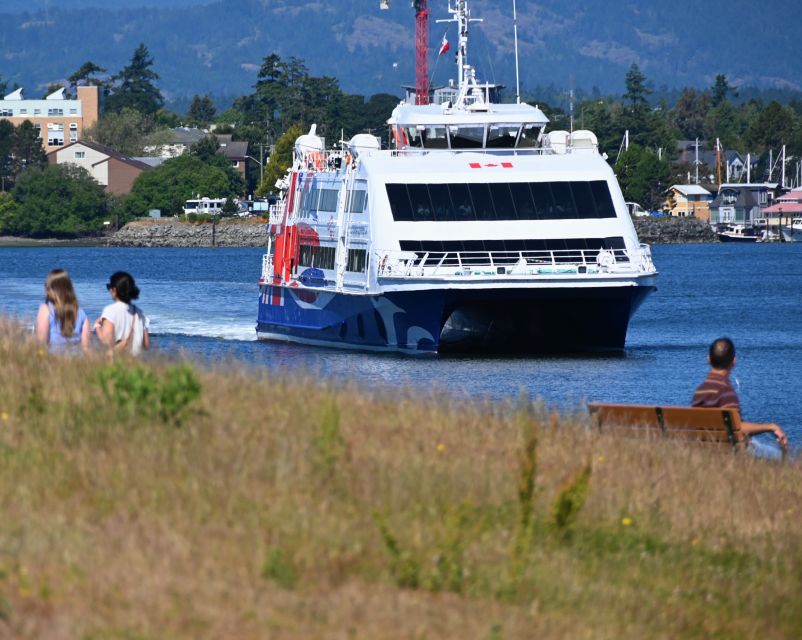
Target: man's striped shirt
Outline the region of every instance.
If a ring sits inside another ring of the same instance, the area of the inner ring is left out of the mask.
[[[692,406],[699,407],[710,407],[733,408],[739,409],[739,400],[737,395],[730,382],[727,374],[721,374],[711,370],[707,377],[697,389],[692,400]]]

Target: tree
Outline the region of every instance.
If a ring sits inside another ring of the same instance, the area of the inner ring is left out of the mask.
[[[711,103],[713,107],[717,107],[727,100],[728,94],[732,93],[734,95],[738,95],[729,84],[725,75],[723,74],[718,74],[715,79],[714,85],[711,90]]]
[[[273,152],[270,157],[265,169],[264,178],[255,192],[259,195],[267,195],[276,191],[275,183],[284,176],[292,163],[294,144],[296,139],[303,134],[303,130],[298,126],[292,126],[281,137],[278,141]]]
[[[218,155],[220,145],[215,135],[209,135],[202,138],[192,145],[189,151],[190,154],[199,158],[205,163],[214,162]]]
[[[201,96],[195,95],[190,106],[187,116],[188,120],[193,124],[202,126],[210,124],[216,113],[216,110],[213,102],[208,95]]]
[[[237,197],[244,189],[244,184],[240,176],[229,167],[224,168],[206,163],[197,156],[184,155],[169,160],[152,170],[141,174],[136,180],[130,193],[123,204],[122,210],[126,219],[142,216],[150,209],[160,209],[163,214],[174,215],[181,213],[185,201],[198,196],[214,198]]]
[[[29,169],[18,178],[13,191],[14,198],[19,204],[19,209],[8,230],[13,233],[35,237],[50,236],[72,237],[100,231],[104,220],[108,217],[107,198],[103,187],[94,180],[85,169],[72,164],[65,164]]]
[[[705,121],[709,108],[709,96],[705,93],[699,93],[694,89],[685,88],[670,115],[672,121],[683,137],[687,139],[692,139],[704,136],[705,126]]]
[[[139,156],[144,155],[146,146],[152,145],[156,146],[168,144],[170,140],[169,130],[157,124],[154,117],[127,107],[116,113],[108,113],[93,126],[84,132],[84,138],[108,146],[123,154],[131,156]]]
[[[614,168],[626,200],[639,203],[649,208],[659,208],[663,202],[662,193],[669,185],[671,177],[671,169],[667,161],[659,159],[657,154],[636,144],[632,144],[627,151],[621,154]]]
[[[6,191],[9,183],[13,181],[14,172],[14,140],[15,130],[10,121],[4,119],[0,121],[0,191]]]
[[[226,200],[221,211],[221,215],[225,217],[231,217],[237,214],[238,210],[239,210],[237,205],[230,196]]]
[[[625,77],[626,92],[623,96],[624,99],[630,101],[633,109],[639,106],[646,106],[648,103],[647,96],[653,92],[649,89],[646,83],[646,77],[640,70],[637,64],[633,62]]]
[[[10,231],[16,223],[19,207],[11,193],[7,192],[0,192],[0,234],[4,234]]]
[[[82,83],[89,85],[101,86],[104,84],[103,81],[95,77],[96,75],[106,73],[106,69],[101,67],[90,61],[86,61],[82,66],[67,78],[71,86],[75,87]]]
[[[112,92],[106,103],[107,112],[118,112],[127,107],[145,114],[154,114],[164,105],[164,99],[154,83],[160,76],[152,70],[153,60],[145,44],[140,44],[135,51],[128,65],[121,70],[113,79]]]
[[[16,127],[14,134],[14,145],[13,149],[14,161],[14,174],[18,176],[24,171],[29,168],[41,167],[47,164],[47,159],[38,132],[31,121],[26,120]]]
[[[757,118],[748,129],[746,136],[746,140],[750,147],[764,150],[773,149],[777,151],[793,137],[795,126],[795,118],[792,110],[781,105],[776,101],[772,101],[761,110]]]
[[[6,95],[5,94],[5,93],[7,86],[7,81],[3,80],[1,76],[0,77],[0,96]]]

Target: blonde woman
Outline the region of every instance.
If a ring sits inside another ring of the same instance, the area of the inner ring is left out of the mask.
[[[71,281],[67,272],[62,269],[54,269],[48,274],[45,285],[45,301],[39,308],[36,319],[35,334],[38,341],[43,344],[48,345],[51,351],[62,351],[80,346],[84,349],[88,349],[90,345],[90,326],[86,314],[80,307]]]

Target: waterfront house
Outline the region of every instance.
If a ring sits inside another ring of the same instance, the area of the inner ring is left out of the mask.
[[[240,174],[243,179],[247,181],[248,141],[233,141],[230,134],[221,134],[216,136],[220,146],[219,153],[225,156],[235,171]]]
[[[774,204],[766,208],[763,212],[766,217],[779,218],[781,221],[787,218],[797,218],[802,217],[802,188],[798,188],[779,196],[774,200]]]
[[[736,184],[728,183],[720,186],[718,194],[709,205],[710,215],[709,223],[713,226],[720,224],[740,224],[751,226],[764,217],[763,211],[771,205],[778,185],[773,183]]]
[[[4,97],[0,102],[0,119],[8,119],[15,127],[27,120],[31,121],[38,133],[46,153],[82,139],[83,131],[95,124],[100,116],[98,86],[77,86],[77,99],[65,98],[64,87],[49,94],[43,99],[24,99],[23,89],[19,88]]]
[[[140,174],[151,169],[150,165],[136,159],[124,155],[109,147],[94,142],[83,140],[68,145],[50,152],[47,156],[48,160],[51,164],[74,164],[84,168],[98,183],[104,186],[107,192],[117,195],[124,195],[130,192],[134,182]]]
[[[712,193],[700,185],[691,185],[673,185],[665,191],[666,195],[663,209],[672,216],[679,217],[695,217],[705,221],[709,221],[709,205],[713,198]]]

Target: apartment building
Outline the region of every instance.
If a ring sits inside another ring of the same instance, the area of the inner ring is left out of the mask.
[[[45,98],[36,100],[24,99],[22,87],[0,99],[0,118],[9,120],[16,126],[27,120],[31,121],[38,132],[45,152],[50,152],[81,139],[84,130],[96,123],[99,117],[100,103],[98,86],[78,86],[76,99],[65,98],[63,88],[52,93]]]

